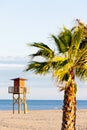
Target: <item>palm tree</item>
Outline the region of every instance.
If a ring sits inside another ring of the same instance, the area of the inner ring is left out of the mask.
[[[29,44],[30,46],[37,47],[38,51],[30,56],[33,58],[28,65],[26,71],[32,70],[33,71],[37,74],[42,74],[44,75],[48,73],[52,73],[55,78],[56,78],[58,83],[60,82],[63,83],[63,87],[61,86],[60,90],[64,90],[64,103],[63,108],[62,125],[61,130],[76,130],[76,94],[77,86],[75,80],[75,75],[82,79],[82,78],[85,79],[87,78],[87,35],[86,31],[87,29],[86,25],[85,25],[78,20],[77,21],[77,25],[71,29],[68,29],[64,28],[62,32],[60,32],[58,36],[53,35],[51,36],[56,46],[56,51],[53,50],[45,44],[43,43],[35,43]],[[34,62],[34,58],[39,56],[43,58],[42,61],[39,61],[35,60]]]

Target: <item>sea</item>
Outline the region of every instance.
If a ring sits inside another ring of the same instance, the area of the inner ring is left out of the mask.
[[[56,110],[59,109],[57,110],[62,109],[63,104],[63,100],[27,100],[27,106],[28,110]],[[12,110],[13,108],[13,104],[12,106],[13,101],[11,100],[0,100],[0,110]],[[87,109],[87,100],[77,100],[77,109]],[[15,104],[15,110],[19,109],[18,108],[17,104]],[[21,104],[21,110],[23,110],[23,104]]]

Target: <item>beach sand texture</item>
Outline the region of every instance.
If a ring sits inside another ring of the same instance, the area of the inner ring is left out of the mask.
[[[23,111],[21,114],[17,114],[17,110],[14,115],[13,113],[12,115],[12,111],[0,111],[0,130],[61,130],[62,113],[62,110],[29,110],[27,114],[23,114]],[[87,110],[77,110],[77,122],[76,127],[77,125],[77,130],[87,130]]]

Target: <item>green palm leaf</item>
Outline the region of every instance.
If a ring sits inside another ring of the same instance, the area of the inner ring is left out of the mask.
[[[57,46],[57,48],[59,51],[59,53],[63,53],[66,52],[66,48],[65,45],[61,42],[62,41],[55,36],[53,34],[52,37],[54,40]]]
[[[51,35],[53,39],[54,40],[57,47],[60,53],[62,53],[66,52],[69,48],[69,47],[71,44],[71,39],[72,35],[71,31],[65,28],[64,27],[64,31],[60,33],[57,37],[55,35]]]
[[[66,61],[64,65],[64,63],[64,62],[60,64],[58,68],[60,69],[54,69],[54,71],[53,76],[57,77],[59,81],[68,81],[68,80],[70,76],[70,69],[72,64],[68,62],[68,64]]]
[[[80,49],[80,44],[82,39],[82,35],[83,29],[82,28],[78,28],[76,27],[74,31],[75,32],[71,32],[73,33],[72,36],[72,43],[70,47],[69,48],[68,53],[68,57],[74,62],[75,59],[78,53],[79,47]]]
[[[47,57],[48,58],[49,57],[50,58],[54,56],[54,53],[51,48],[50,48],[46,45],[43,43],[34,43],[32,44],[28,44],[31,46],[39,48],[39,49],[36,53],[31,55],[33,57],[38,56]]]
[[[26,70],[27,71],[31,70],[35,72],[35,74],[43,74],[43,75],[47,73],[48,73],[48,72],[50,69],[50,62],[40,62],[32,61],[28,66]]]

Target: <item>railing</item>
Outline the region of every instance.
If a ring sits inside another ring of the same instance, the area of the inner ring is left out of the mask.
[[[29,93],[30,91],[31,90],[27,87],[8,87],[8,93],[13,93],[18,94],[18,93],[22,94],[25,93]]]
[[[8,87],[8,93],[14,93],[14,87]]]

